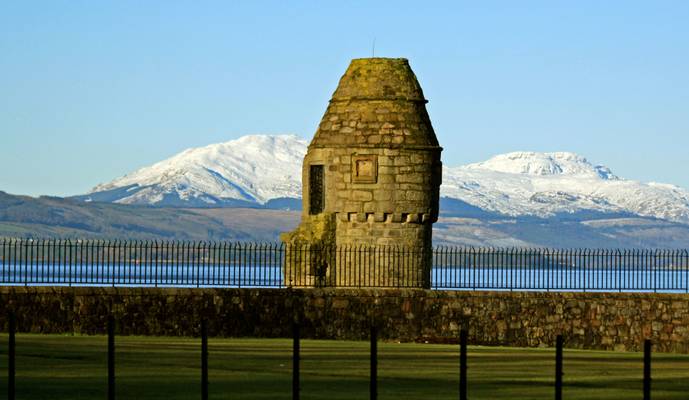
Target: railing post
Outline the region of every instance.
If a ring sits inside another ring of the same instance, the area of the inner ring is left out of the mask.
[[[689,293],[689,255],[685,249],[682,254],[681,259],[681,260],[685,261],[682,263],[684,267],[685,285],[685,293]]]
[[[300,327],[298,323],[294,321],[293,326],[293,366],[292,373],[293,371],[292,382],[292,400],[298,400],[300,397]]]
[[[202,400],[208,400],[208,337],[207,320],[202,318],[201,325],[201,396]]]
[[[16,327],[16,317],[14,312],[9,312],[9,332],[8,355],[8,400],[15,400],[15,382],[16,350],[16,343],[15,339]]]
[[[371,326],[370,339],[370,400],[377,400],[377,328],[375,324]]]
[[[644,356],[643,379],[643,400],[651,400],[651,340],[647,339],[644,342]]]
[[[459,400],[467,400],[467,330],[460,330],[460,369],[459,392]]]
[[[115,400],[115,342],[114,338],[115,332],[115,323],[113,315],[109,315],[107,324],[108,344],[108,400]]]
[[[555,383],[555,400],[562,400],[562,389],[563,383],[562,379],[563,375],[563,340],[562,335],[557,335],[556,340],[556,348]]]

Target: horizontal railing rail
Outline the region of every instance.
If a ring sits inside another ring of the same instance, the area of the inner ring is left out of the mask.
[[[274,288],[307,286],[425,288],[456,290],[622,291],[644,291],[689,292],[689,252],[684,250],[488,248],[441,246],[426,249],[397,246],[368,246],[346,245],[329,247],[310,245],[291,245],[271,243],[161,241],[0,239],[0,285],[143,286],[204,287],[267,287]]]

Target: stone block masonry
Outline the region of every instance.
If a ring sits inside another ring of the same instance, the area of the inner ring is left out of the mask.
[[[280,236],[284,242],[294,245],[314,245],[333,248],[344,246],[397,246],[422,253],[429,252],[431,248],[432,223],[438,219],[439,189],[442,178],[441,150],[425,106],[427,101],[407,59],[369,58],[353,60],[337,86],[305,156],[302,170],[303,194],[303,219],[296,230]],[[358,267],[345,259],[313,259],[304,264],[303,260],[287,255],[288,271],[299,271],[285,277],[285,285],[303,287],[344,285],[357,287],[379,286],[430,287],[430,257],[408,258],[403,263],[396,259],[381,260],[366,274],[351,274]],[[334,222],[326,225],[322,214],[330,214]],[[290,263],[294,258],[301,263]]]
[[[557,335],[562,333],[567,348],[631,351],[641,351],[645,337],[653,340],[655,351],[689,353],[689,296],[678,294],[515,292],[480,292],[380,289],[351,290],[339,289],[195,289],[3,287],[0,291],[0,325],[6,332],[8,311],[16,311],[20,332],[75,334],[104,334],[107,316],[110,311],[117,317],[120,334],[188,336],[197,335],[201,318],[209,319],[209,331],[212,336],[235,337],[290,337],[291,323],[296,316],[302,321],[302,335],[307,338],[362,340],[367,339],[369,324],[374,321],[381,327],[381,339],[395,341],[456,342],[460,329],[466,327],[471,344],[498,346],[539,347],[553,346]]]

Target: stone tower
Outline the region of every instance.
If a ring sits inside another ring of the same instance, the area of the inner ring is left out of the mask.
[[[441,176],[440,148],[425,107],[426,100],[419,84],[406,59],[368,58],[352,60],[333,95],[303,161],[303,216],[297,230],[280,236],[287,246],[284,282],[289,286],[359,286],[430,287],[432,223],[437,222]]]

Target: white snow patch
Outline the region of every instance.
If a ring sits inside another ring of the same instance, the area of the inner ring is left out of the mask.
[[[607,167],[593,164],[580,155],[567,152],[542,153],[530,152],[515,152],[496,156],[483,162],[456,167],[444,167],[441,196],[457,199],[485,210],[512,216],[530,215],[548,217],[560,213],[573,213],[584,211],[624,213],[685,223],[689,223],[689,191],[674,185],[658,183],[643,183],[619,178]],[[301,198],[301,166],[307,147],[307,141],[294,135],[249,135],[232,141],[186,150],[172,157],[119,178],[109,183],[96,186],[91,193],[132,186],[129,192],[112,201],[128,204],[158,204],[171,195],[183,200],[199,200],[213,205],[216,199],[234,199],[263,204],[269,200],[282,197]]]

